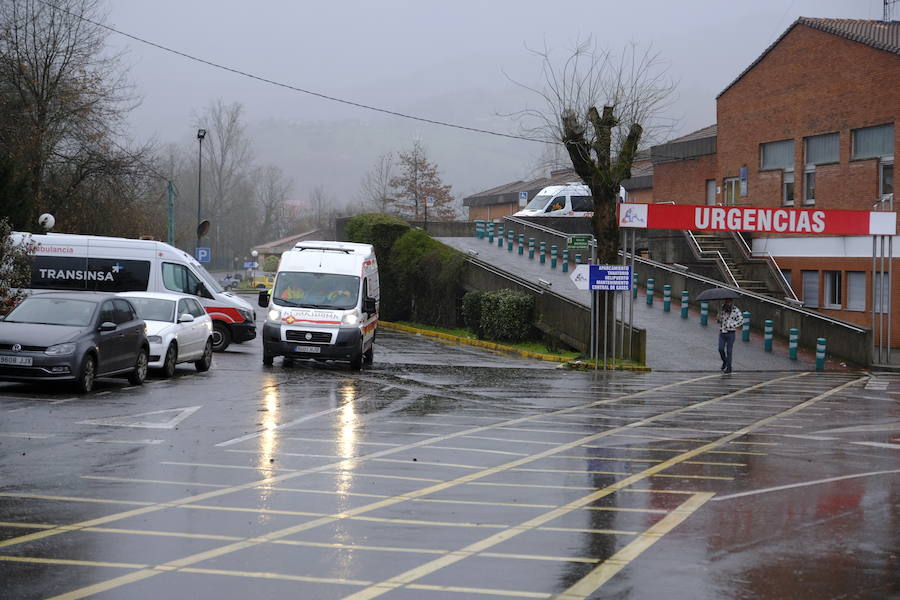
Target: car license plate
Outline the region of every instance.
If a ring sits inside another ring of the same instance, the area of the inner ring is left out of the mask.
[[[299,345],[295,347],[294,351],[300,353],[321,353],[321,347],[317,346],[307,346]]]
[[[0,355],[0,364],[8,365],[23,366],[32,366],[33,362],[33,358],[28,356],[16,356]]]

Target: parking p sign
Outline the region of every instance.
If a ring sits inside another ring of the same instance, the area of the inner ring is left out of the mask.
[[[210,262],[211,256],[211,249],[207,247],[196,247],[196,258],[198,262],[202,263],[206,263]]]

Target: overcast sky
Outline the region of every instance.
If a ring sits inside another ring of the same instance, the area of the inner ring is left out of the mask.
[[[348,0],[326,3],[287,1],[248,2],[244,0],[156,0],[152,2],[110,1],[108,25],[181,51],[267,78],[345,99],[469,126],[516,131],[516,124],[497,116],[534,100],[511,84],[503,72],[527,83],[538,83],[540,63],[525,48],[546,46],[560,53],[588,35],[601,45],[617,50],[632,40],[640,45],[652,44],[670,63],[670,73],[678,82],[678,99],[671,115],[680,119],[678,133],[685,133],[715,122],[715,96],[747,66],[799,16],[881,19],[882,0],[715,0],[651,0],[627,2],[599,0],[509,0],[436,2],[425,0]],[[536,151],[525,142],[510,142],[507,147],[476,133],[458,134],[445,144],[435,126],[411,123],[327,101],[235,75],[111,34],[108,43],[117,48],[127,48],[131,79],[144,102],[130,116],[135,139],[190,144],[196,129],[191,116],[214,99],[244,104],[249,125],[273,119],[297,124],[347,121],[395,126],[403,137],[419,137],[442,162],[442,170],[453,174],[452,157],[479,147],[524,156]],[[470,193],[485,182],[505,183],[509,166],[493,174],[487,169],[468,178],[455,174],[457,192]],[[359,148],[361,165],[375,162],[377,142],[370,148]]]

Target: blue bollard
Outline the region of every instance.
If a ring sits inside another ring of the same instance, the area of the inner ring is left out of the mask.
[[[518,237],[518,252],[519,256],[524,255],[525,241],[525,235],[520,233]]]
[[[535,239],[533,238],[529,238],[528,247],[528,255],[529,259],[534,259],[535,251]]]
[[[639,275],[635,272],[633,273],[632,292],[632,299],[636,299],[638,297],[638,293]]]
[[[539,251],[539,260],[542,265],[546,263],[546,242],[541,241]]]
[[[551,256],[551,269],[556,269],[558,261],[558,249],[557,245],[552,245],[550,254]]]
[[[485,222],[481,220],[475,220],[475,234],[477,239],[483,239],[485,234]]]
[[[652,278],[648,278],[646,285],[646,303],[649,307],[653,305],[653,300],[655,285],[655,280]]]
[[[689,303],[689,293],[687,290],[683,290],[681,298],[681,319],[688,319]]]
[[[494,232],[495,228],[493,223],[488,223],[487,227],[488,239],[489,243],[493,245],[494,239]]]
[[[578,254],[575,254],[575,264],[577,265],[582,264],[582,256],[580,253],[576,253]]]
[[[709,301],[701,301],[700,306],[700,323],[703,327],[708,325],[709,305]]]
[[[791,328],[789,331],[789,360],[798,360],[798,348],[799,330],[796,328]]]
[[[515,240],[515,234],[512,230],[507,233],[507,250],[512,253],[513,249]]]
[[[569,249],[564,249],[562,253],[562,258],[563,262],[562,267],[562,272],[566,274],[569,270]]]
[[[772,320],[765,320],[764,325],[764,352],[772,352],[773,336],[774,328],[774,324]]]
[[[671,308],[671,285],[665,284],[663,292],[664,296],[663,297],[663,308],[664,312],[670,312]]]
[[[503,244],[504,236],[504,226],[500,225],[499,227],[498,225],[497,236],[497,244],[498,248],[502,248]]]
[[[742,341],[746,342],[750,342],[750,329],[751,313],[747,311],[743,311],[742,337]]]
[[[816,371],[823,371],[825,367],[826,339],[827,338],[817,338],[816,349]]]

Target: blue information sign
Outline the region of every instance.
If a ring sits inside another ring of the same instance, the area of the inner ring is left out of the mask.
[[[202,263],[206,263],[210,262],[211,256],[211,249],[207,247],[196,247],[196,258],[198,262]]]
[[[600,291],[628,291],[632,289],[632,269],[630,265],[590,265],[589,278],[590,289]]]

